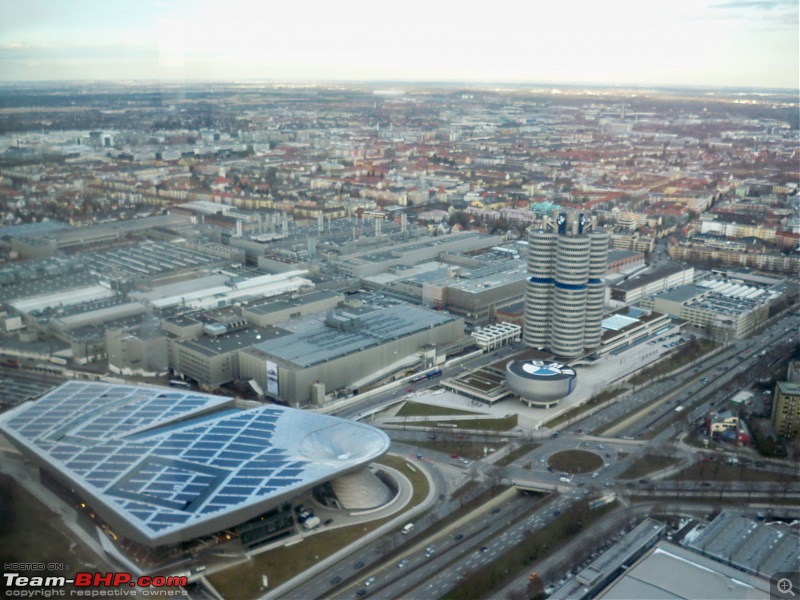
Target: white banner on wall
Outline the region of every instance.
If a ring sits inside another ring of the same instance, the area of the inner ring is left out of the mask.
[[[266,362],[267,382],[267,393],[274,395],[279,395],[278,372],[276,363],[269,361]]]

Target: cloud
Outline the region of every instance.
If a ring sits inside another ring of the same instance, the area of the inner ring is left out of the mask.
[[[777,9],[797,9],[797,0],[728,0],[709,5],[709,8],[716,9],[753,9],[765,11],[769,11]]]

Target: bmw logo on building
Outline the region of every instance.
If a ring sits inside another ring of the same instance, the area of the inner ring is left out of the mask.
[[[562,363],[551,361],[533,360],[531,361],[510,361],[506,367],[506,383],[513,392],[519,395],[522,401],[533,407],[552,407],[562,398],[567,396],[574,390],[577,376],[575,369]]]

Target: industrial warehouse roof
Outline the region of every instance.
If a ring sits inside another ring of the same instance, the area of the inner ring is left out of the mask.
[[[82,492],[95,511],[108,522],[122,520],[138,541],[153,542],[174,541],[184,532],[186,539],[233,526],[270,508],[278,497],[296,493],[373,460],[388,450],[389,437],[372,427],[332,417],[273,405],[244,410],[236,408],[234,399],[170,389],[73,381],[64,384],[33,403],[26,403],[0,416],[0,430],[26,453],[30,453]]]
[[[253,346],[262,340],[282,338],[290,333],[277,327],[268,327],[264,328],[250,327],[217,336],[202,336],[189,340],[177,342],[177,346],[187,348],[205,356],[210,357],[226,354]]]
[[[404,304],[382,308],[365,307],[336,313],[335,320],[343,325],[341,329],[332,326],[320,316],[313,316],[281,324],[281,328],[291,330],[291,334],[256,344],[253,349],[288,363],[304,368],[376,346],[456,320],[454,316],[419,307]],[[346,327],[344,323],[352,321],[353,328]]]
[[[744,573],[725,564],[700,555],[679,546],[661,540],[654,549],[625,571],[624,575],[596,597],[605,600],[625,600],[634,598],[644,600],[711,598],[722,598],[733,600],[770,597],[770,580]]]
[[[639,288],[659,280],[670,276],[690,268],[683,265],[671,263],[667,263],[656,267],[652,270],[639,275],[634,278],[627,280],[612,287],[629,291]],[[611,252],[617,252],[609,249],[609,262],[611,262]]]
[[[773,573],[795,571],[800,563],[800,537],[797,532],[782,524],[766,524],[728,512],[723,512],[694,539],[685,545],[691,549],[749,573],[770,577]]]
[[[710,290],[693,284],[688,284],[657,295],[658,298],[665,300],[683,303],[702,295],[708,294]]]
[[[253,304],[246,307],[247,310],[255,314],[269,314],[296,307],[324,300],[333,299],[343,296],[334,292],[320,290],[304,294],[288,300],[278,300],[268,301],[258,304]]]

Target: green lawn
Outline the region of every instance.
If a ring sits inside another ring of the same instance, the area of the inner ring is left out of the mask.
[[[448,420],[444,419],[437,421],[437,423],[450,424],[455,424],[454,429],[463,429],[493,431],[507,431],[516,427],[518,423],[518,414],[514,414],[499,418],[482,418],[459,420]]]
[[[395,415],[399,417],[424,416],[437,416],[441,415],[445,416],[452,415],[477,415],[482,413],[454,408],[420,403],[411,401],[407,401]]]
[[[397,516],[396,514],[378,521],[335,529],[307,537],[302,542],[286,547],[277,548],[255,556],[251,560],[208,576],[212,584],[223,597],[238,600],[245,600],[258,597],[267,591],[261,588],[261,575],[268,575],[270,587],[274,588],[309,568],[329,555],[358,540],[381,525]],[[414,491],[412,499],[405,511],[422,502],[429,492],[427,480],[416,465],[413,472],[405,465],[409,463],[404,458],[386,455],[376,462],[392,467],[403,473],[413,483]]]
[[[592,472],[601,468],[604,463],[603,458],[595,453],[582,450],[566,450],[551,455],[548,460],[548,465],[559,471],[569,473],[578,474]]]
[[[672,457],[657,455],[644,456],[632,464],[623,472],[618,477],[622,479],[638,479],[653,472],[661,470],[679,463],[679,459]]]

